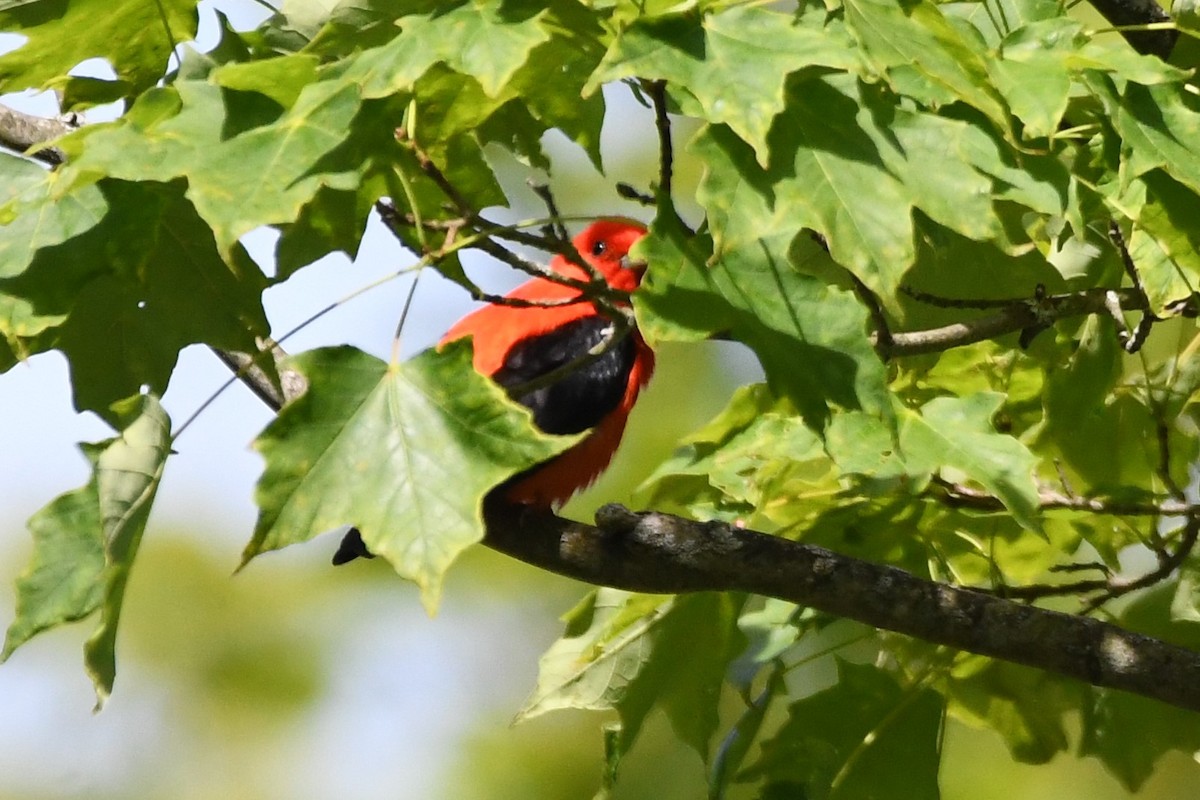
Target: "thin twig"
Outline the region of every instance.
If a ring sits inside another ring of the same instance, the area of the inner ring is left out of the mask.
[[[653,207],[656,203],[655,198],[651,195],[640,191],[628,183],[618,182],[615,187],[618,195],[622,198],[636,202],[644,206]]]
[[[1130,581],[1111,580],[1100,595],[1086,603],[1080,614],[1089,614],[1111,600],[1134,591],[1165,580],[1173,574],[1192,553],[1200,536],[1200,516],[1190,515],[1184,528],[1179,544],[1173,552],[1160,552],[1158,568]]]
[[[1131,354],[1141,349],[1148,336],[1156,318],[1150,311],[1150,304],[1140,277],[1127,245],[1119,224],[1114,220],[1109,225],[1109,237],[1120,256],[1125,273],[1129,277],[1142,309],[1141,316],[1131,335],[1126,329],[1121,307],[1118,300],[1114,299],[1108,307],[1118,326],[1124,349]]]
[[[454,251],[467,247],[483,251],[512,267],[529,275],[580,290],[581,296],[557,300],[537,301],[508,298],[484,292],[473,284],[466,287],[474,299],[514,307],[556,307],[596,301],[597,286],[592,282],[571,278],[524,259],[490,240],[492,236],[510,238],[516,231],[509,226],[493,226],[489,224],[475,229],[473,237],[464,244],[452,247]],[[382,198],[375,206],[384,224],[399,237],[401,227],[413,225],[413,215],[400,213],[394,204]],[[428,229],[447,231],[447,242],[466,224],[462,218],[441,222],[425,220],[421,223]],[[446,245],[427,254],[433,263],[447,256]],[[607,292],[619,302],[627,300],[628,294],[609,288]],[[541,239],[532,236],[531,242],[542,243]]]
[[[877,297],[854,272],[847,271],[852,281],[856,294],[867,308],[875,329],[875,342],[877,347],[886,352],[893,347],[894,342],[886,316]]]
[[[1040,510],[1073,510],[1113,516],[1189,516],[1200,515],[1200,503],[1189,503],[1171,499],[1155,499],[1141,502],[1135,501],[1119,501],[1106,498],[1064,495],[1049,489],[1042,488],[1038,494],[1038,506]],[[927,495],[950,506],[970,508],[981,511],[1005,511],[1006,507],[998,498],[988,493],[934,476]]]
[[[459,214],[470,223],[478,219],[478,213],[458,190],[446,177],[429,156],[408,134],[407,129],[401,127],[396,129],[395,136],[396,141],[411,152],[416,159],[419,167],[426,176],[435,183],[455,207]]]
[[[1094,288],[1071,293],[1019,299],[978,301],[941,298],[903,287],[901,291],[912,294],[924,302],[932,298],[945,307],[999,308],[998,313],[927,330],[908,332],[892,332],[893,345],[889,349],[874,343],[881,357],[887,358],[939,352],[1020,331],[1044,328],[1059,320],[1104,312],[1108,293],[1115,293],[1124,308],[1144,309],[1143,301],[1134,290]],[[1171,310],[1182,317],[1194,315],[1197,298],[1193,297]]]
[[[532,190],[542,200],[548,211],[548,223],[544,230],[547,238],[556,239],[563,241],[569,240],[570,236],[564,224],[552,191],[548,184],[530,180],[528,184]]]
[[[590,281],[579,281],[549,269],[535,265],[511,252],[485,237],[479,239],[473,246],[520,271],[583,291],[596,299],[599,306],[611,310],[611,304],[601,298],[601,291],[607,284],[594,266],[580,255],[569,238],[560,240],[556,237],[534,236],[494,222],[482,216],[466,199],[419,144],[410,137],[404,128],[398,128],[395,133],[396,141],[412,153],[423,173],[440,188],[467,224],[477,230],[492,229],[494,234],[515,242],[558,253],[579,266],[589,275]]]
[[[932,306],[943,308],[986,310],[1006,308],[1029,303],[1030,299],[1026,297],[993,299],[963,298],[951,298],[923,291],[907,285],[900,285],[897,290],[919,302]]]
[[[1170,431],[1159,404],[1155,402],[1155,424],[1157,445],[1159,457],[1157,467],[1159,477],[1170,494],[1177,500],[1181,502],[1185,501],[1186,497],[1184,490],[1174,479],[1171,473],[1171,457],[1169,439]]]
[[[652,102],[655,114],[655,121],[659,142],[659,183],[657,193],[658,197],[670,202],[672,193],[673,171],[673,149],[670,120],[667,109],[666,82],[662,80],[643,81],[643,87]]]

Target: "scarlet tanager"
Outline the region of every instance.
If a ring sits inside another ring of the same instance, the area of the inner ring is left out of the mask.
[[[556,510],[574,494],[592,483],[611,461],[622,436],[631,409],[654,369],[654,354],[636,329],[592,360],[549,384],[516,394],[513,399],[529,409],[538,428],[550,434],[569,435],[591,430],[581,441],[554,458],[516,475],[492,491],[511,503]],[[476,310],[451,327],[439,344],[473,336],[475,370],[512,392],[585,355],[610,337],[614,323],[590,301],[563,305],[531,306],[492,304]],[[612,288],[631,293],[639,283],[645,265],[629,261],[629,249],[647,232],[642,224],[621,218],[593,222],[572,240],[578,252]],[[581,296],[580,290],[542,278],[534,278],[505,295],[509,299],[551,303]],[[350,529],[333,558],[334,565],[370,555],[356,529]],[[557,254],[548,265],[553,272],[582,281],[591,280],[587,270]]]

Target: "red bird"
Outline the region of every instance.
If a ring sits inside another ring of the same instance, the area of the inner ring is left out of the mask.
[[[591,430],[585,438],[561,454],[510,479],[494,490],[510,502],[555,510],[577,492],[591,484],[611,462],[638,394],[652,376],[654,355],[636,329],[595,360],[545,386],[512,398],[532,411],[534,424],[547,433],[565,435]],[[512,391],[584,355],[606,339],[613,324],[591,302],[546,307],[486,306],[462,318],[442,337],[441,344],[472,335],[475,369]],[[647,231],[640,223],[622,219],[595,221],[573,239],[576,250],[614,289],[631,292],[639,285],[644,265],[629,262],[628,251]],[[579,290],[542,278],[534,278],[505,295],[509,298],[534,301],[565,300],[580,296]],[[345,537],[332,561],[337,565],[370,554],[353,528]],[[556,254],[548,267],[559,275],[586,281],[591,277],[585,269]]]

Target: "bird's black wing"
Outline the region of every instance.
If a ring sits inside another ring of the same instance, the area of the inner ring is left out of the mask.
[[[626,391],[628,380],[636,358],[636,347],[633,337],[628,336],[593,361],[571,372],[552,384],[515,397],[516,401],[530,409],[537,427],[547,433],[562,435],[578,433],[593,427],[617,407]],[[569,323],[547,333],[521,340],[509,350],[502,368],[491,377],[502,387],[510,389],[532,381],[581,357],[610,336],[612,321],[600,316],[589,316]]]

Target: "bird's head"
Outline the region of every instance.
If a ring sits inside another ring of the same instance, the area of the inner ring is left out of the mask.
[[[613,218],[592,223],[574,238],[573,243],[580,254],[605,277],[611,287],[625,291],[632,291],[637,288],[645,268],[645,263],[630,261],[629,252],[632,247],[646,232],[645,225],[633,220],[620,218]]]

